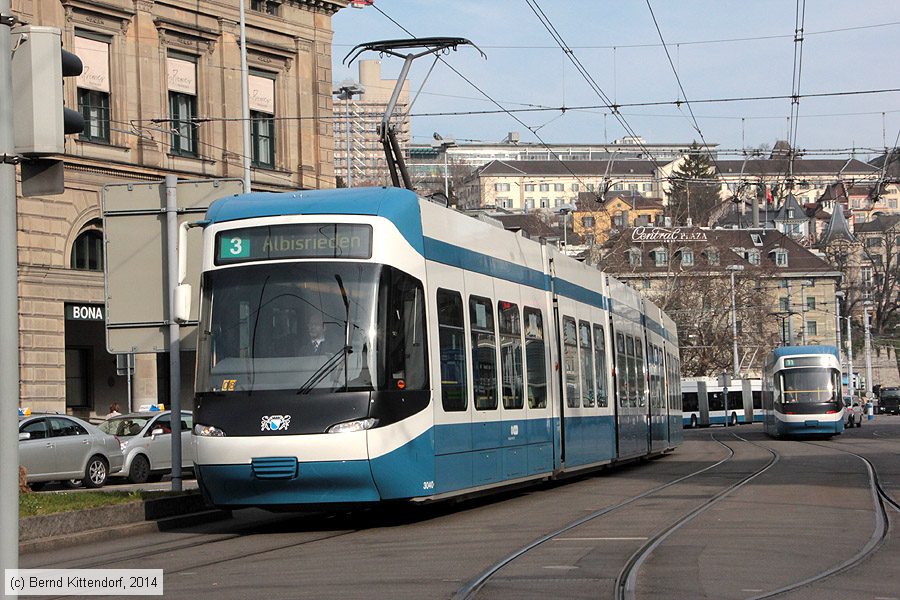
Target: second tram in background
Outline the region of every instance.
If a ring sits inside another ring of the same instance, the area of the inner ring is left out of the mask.
[[[766,358],[763,375],[764,426],[766,433],[774,437],[815,436],[829,436],[841,434],[844,430],[845,414],[841,393],[841,373],[838,350],[831,346],[787,346],[774,349]]]
[[[715,378],[704,377],[682,379],[683,427],[703,427],[715,424],[737,425],[763,421],[761,379],[733,379],[727,390],[727,399],[725,391]]]

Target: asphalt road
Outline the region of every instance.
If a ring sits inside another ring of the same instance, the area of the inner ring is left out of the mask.
[[[462,590],[472,590],[475,598],[614,598],[629,561],[641,557],[632,582],[634,598],[753,598],[807,579],[809,584],[783,593],[779,598],[900,600],[900,512],[888,506],[883,538],[878,536],[879,518],[866,463],[850,452],[869,458],[885,492],[900,502],[900,417],[882,416],[833,439],[807,443],[768,439],[757,425],[687,431],[684,445],[665,457],[570,480],[469,502],[422,508],[406,506],[347,514],[273,514],[255,510],[237,511],[232,520],[181,530],[148,534],[20,557],[22,568],[163,568],[167,598],[234,598],[452,598]],[[506,558],[507,562],[473,588],[476,578]],[[842,565],[846,568],[823,579],[817,577]]]

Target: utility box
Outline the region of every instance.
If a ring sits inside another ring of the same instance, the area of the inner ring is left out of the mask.
[[[12,58],[11,70],[13,85],[14,134],[14,150],[16,154],[29,156],[64,154],[63,81],[61,54],[61,34],[58,28],[28,25],[11,29],[14,50]]]

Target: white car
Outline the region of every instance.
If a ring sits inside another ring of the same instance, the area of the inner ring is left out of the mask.
[[[85,421],[68,415],[48,414],[30,414],[19,418],[19,462],[27,471],[27,483],[36,491],[49,481],[81,480],[87,488],[99,488],[105,484],[110,473],[120,470],[123,464],[123,456],[119,440]]]
[[[124,462],[120,470],[111,472],[112,476],[126,476],[131,483],[143,483],[149,481],[159,481],[163,475],[171,471],[171,456],[172,430],[171,411],[145,411],[111,417],[102,422],[98,427],[103,431],[119,438],[121,450],[124,454]],[[193,467],[193,456],[191,443],[192,415],[187,411],[182,411],[181,422],[182,468],[189,468]]]

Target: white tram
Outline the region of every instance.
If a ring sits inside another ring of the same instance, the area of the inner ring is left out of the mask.
[[[841,367],[837,348],[830,346],[787,346],[774,349],[766,358],[763,375],[764,429],[772,437],[795,436],[829,436],[841,434],[844,429],[845,415],[841,392]]]
[[[360,504],[399,499],[423,501],[479,492],[670,451],[682,440],[677,332],[673,321],[635,291],[591,267],[563,255],[553,246],[532,241],[395,188],[359,188],[288,193],[254,193],[222,199],[210,206],[204,224],[202,282],[194,418],[195,469],[202,492],[214,505],[271,507]],[[310,345],[310,331],[321,339]]]

